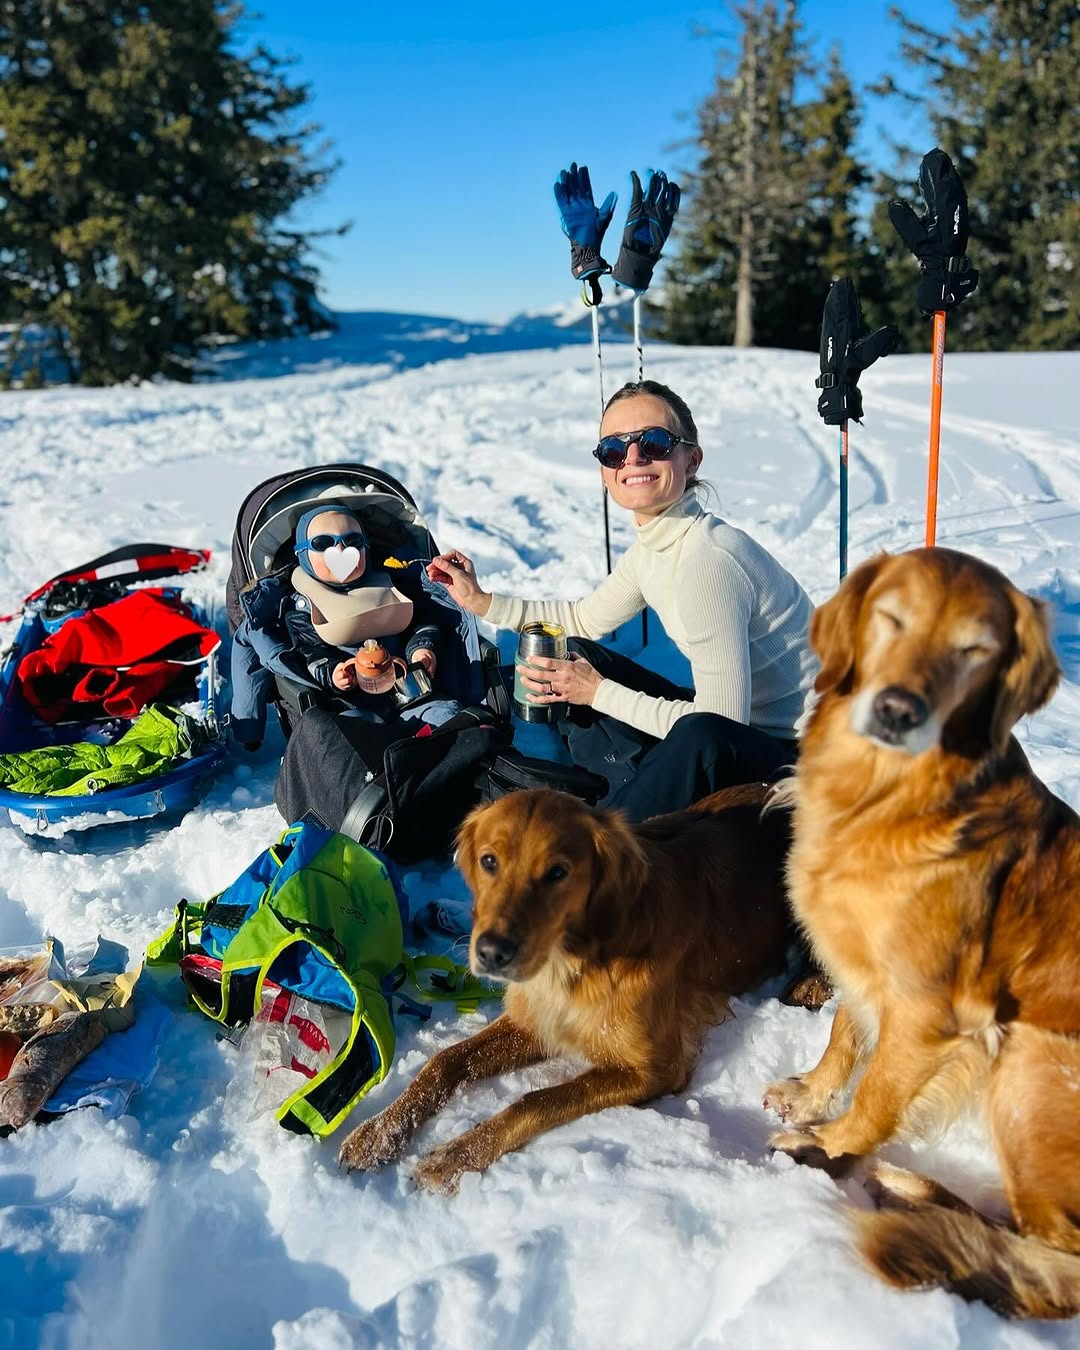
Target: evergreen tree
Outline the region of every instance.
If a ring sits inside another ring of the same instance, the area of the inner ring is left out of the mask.
[[[282,62],[260,47],[242,56],[234,48],[241,7],[215,0],[0,0],[0,312],[18,312],[22,329],[37,324],[48,333],[68,378],[89,385],[162,374],[189,379],[198,345],[211,335],[266,336],[327,326],[315,296],[317,274],[306,260],[311,236],[280,224],[287,212],[322,185],[332,168],[308,147],[314,128],[294,125],[309,96],[308,87],[287,82]],[[22,358],[18,333],[7,358],[8,375]]]
[[[981,274],[978,292],[949,317],[949,345],[970,349],[1055,349],[1075,346],[1080,340],[1080,119],[1076,112],[1080,80],[1080,24],[1075,0],[955,0],[959,22],[947,33],[935,32],[898,14],[904,31],[903,55],[924,75],[924,102],[931,130],[924,151],[936,142],[951,156],[965,184],[969,201],[971,233],[969,256]],[[930,340],[914,309],[915,266],[880,209],[875,213],[874,232],[880,253],[889,259],[886,273],[894,316],[909,338],[924,346]],[[912,184],[920,157],[908,151],[898,195],[919,204]],[[888,191],[896,180],[883,177],[881,186]]]
[[[793,0],[780,10],[773,3],[749,3],[734,11],[743,26],[739,59],[721,53],[716,87],[698,111],[699,166],[689,176],[677,237],[678,249],[667,270],[661,325],[664,336],[683,343],[725,343],[817,348],[823,300],[834,277],[848,274],[858,285],[866,270],[866,250],[856,226],[856,198],[869,176],[852,151],[859,119],[854,92],[835,50],[831,55],[823,88],[814,98],[798,97],[813,71]]]
[[[794,1],[788,0],[781,16],[772,0],[750,0],[733,11],[742,27],[739,56],[721,52],[716,86],[698,110],[699,163],[685,184],[685,202],[678,234],[679,246],[667,273],[662,325],[665,336],[680,342],[734,343],[741,346],[764,340],[757,311],[775,261],[776,241],[795,211],[799,192],[799,154],[792,137],[791,118],[795,77],[804,59],[798,37]]]

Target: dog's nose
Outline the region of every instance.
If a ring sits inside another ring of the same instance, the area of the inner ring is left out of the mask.
[[[475,953],[478,964],[484,969],[493,973],[503,970],[512,962],[518,951],[518,943],[493,931],[488,930],[478,936],[475,942]]]
[[[893,734],[900,736],[924,724],[929,716],[929,709],[925,700],[915,693],[898,686],[889,686],[878,693],[873,702],[873,712],[880,725]]]

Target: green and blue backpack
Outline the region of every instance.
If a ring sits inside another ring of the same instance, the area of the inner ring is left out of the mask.
[[[260,1008],[266,982],[349,1016],[349,1031],[328,1062],[275,1111],[280,1124],[297,1132],[328,1136],[355,1104],[388,1073],[396,1045],[390,996],[406,977],[422,1001],[449,1000],[466,1012],[492,992],[445,957],[407,957],[402,938],[408,918],[407,898],[392,865],[368,848],[320,826],[306,823],[287,828],[277,843],[260,854],[231,886],[204,903],[180,901],[171,927],[147,949],[148,964],[177,964],[194,1005],[208,1016],[230,1028],[248,1023]],[[434,983],[420,983],[424,972],[435,972]]]

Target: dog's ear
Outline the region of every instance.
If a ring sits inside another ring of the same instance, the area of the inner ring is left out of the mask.
[[[1060,679],[1061,669],[1052,645],[1046,603],[1009,586],[1009,597],[1014,613],[1013,643],[1011,657],[999,676],[999,684],[991,720],[991,743],[998,752],[1005,751],[1013,726],[1021,717],[1042,707],[1052,695]]]
[[[648,878],[648,863],[640,843],[619,810],[598,809],[593,812],[592,829],[593,861],[593,879],[586,910],[584,938],[597,946],[601,946],[615,936],[627,919],[631,906],[645,886]]]
[[[813,687],[821,695],[831,690],[848,691],[854,667],[857,626],[863,602],[870,587],[890,555],[882,553],[861,565],[846,577],[833,597],[813,612],[809,629],[811,645],[821,660],[821,667]]]
[[[476,869],[476,840],[480,819],[487,808],[486,804],[474,808],[466,817],[456,833],[454,860],[471,891],[475,892],[474,884]]]

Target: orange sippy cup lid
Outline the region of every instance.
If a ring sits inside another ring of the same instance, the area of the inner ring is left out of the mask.
[[[385,647],[373,639],[368,639],[358,651],[355,658],[355,664],[360,671],[367,674],[376,674],[384,671],[390,663],[390,657]]]

